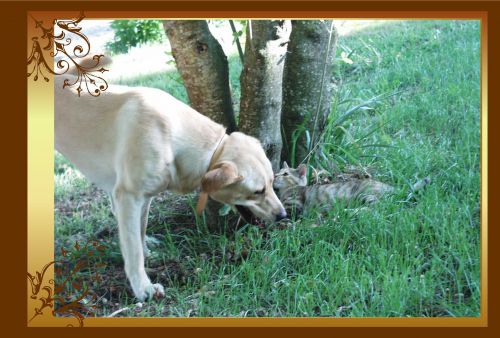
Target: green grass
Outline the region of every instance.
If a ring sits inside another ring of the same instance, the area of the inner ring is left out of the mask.
[[[475,21],[407,21],[391,23],[367,29],[340,40],[336,53],[346,52],[353,64],[338,61],[335,70],[336,93],[329,125],[311,162],[313,166],[342,171],[349,165],[369,167],[377,178],[398,188],[398,193],[362,210],[338,203],[325,210],[313,210],[286,230],[273,226],[266,230],[245,226],[233,232],[213,233],[193,217],[194,195],[178,196],[163,194],[153,202],[148,233],[157,240],[152,255],[147,261],[150,277],[166,286],[167,298],[136,306],[125,278],[117,240],[116,223],[111,214],[106,196],[88,183],[58,154],[55,159],[56,243],[58,249],[74,242],[97,238],[106,245],[103,261],[107,265],[102,272],[105,281],[93,291],[98,294],[97,315],[107,315],[117,309],[127,307],[122,316],[333,316],[337,317],[464,316],[478,316],[480,312],[480,280],[479,165],[480,161],[479,60],[479,23]],[[161,88],[186,101],[186,93],[176,71],[125,81],[126,85],[138,85]],[[410,185],[428,174],[433,181],[413,202],[404,200]],[[391,93],[395,95],[374,101],[353,113],[338,126],[333,123],[349,109],[378,95]],[[230,58],[232,88],[238,97],[240,61],[235,56]],[[104,228],[111,233],[101,237]]]

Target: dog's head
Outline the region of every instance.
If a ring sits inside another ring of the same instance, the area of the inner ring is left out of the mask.
[[[199,212],[203,209],[207,194],[216,201],[234,206],[248,223],[256,224],[259,219],[270,222],[280,220],[286,217],[286,212],[282,204],[273,190],[273,182],[274,176],[271,164],[257,139],[238,132],[234,132],[226,138],[220,146],[220,153],[214,164],[204,176],[201,183],[202,189],[198,210]]]

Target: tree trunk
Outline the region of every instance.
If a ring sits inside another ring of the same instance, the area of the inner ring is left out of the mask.
[[[229,81],[229,74],[227,58],[218,42],[212,35],[205,20],[169,20],[163,22],[164,27],[172,49],[172,54],[176,62],[177,69],[181,75],[189,98],[191,107],[215,121],[227,127],[227,132],[231,133],[237,129],[232,103]],[[219,216],[218,212],[222,205],[210,198],[205,208],[205,218],[207,226],[214,231],[221,228],[224,222],[223,218]]]
[[[295,166],[304,160],[313,146],[317,141],[326,124],[328,115],[331,109],[332,99],[332,66],[335,55],[335,49],[338,35],[330,21],[310,20],[292,20],[292,31],[288,45],[287,56],[284,69],[283,88],[283,104],[282,108],[283,114],[283,140],[284,144],[283,159]],[[311,139],[308,145],[306,129]],[[330,28],[333,29],[330,41]],[[295,144],[295,151],[292,150]]]
[[[253,136],[260,140],[268,157],[271,161],[274,170],[279,169],[282,146],[281,132],[280,128],[281,122],[282,88],[282,81],[284,61],[286,54],[286,45],[290,31],[290,23],[283,20],[258,20],[250,21],[247,27],[245,53],[245,64],[240,78],[241,88],[240,117],[240,131]]]
[[[212,35],[205,20],[170,20],[162,22],[171,45],[173,55],[187,91],[191,106],[197,111],[226,126],[229,133],[236,130],[236,126],[229,84],[229,75],[227,58],[218,42]]]

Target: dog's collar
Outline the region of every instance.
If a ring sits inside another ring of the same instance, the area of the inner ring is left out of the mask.
[[[227,135],[225,132],[222,137],[220,139],[211,157],[208,168],[207,167],[207,172],[211,170],[212,167],[215,163],[219,156],[222,149],[220,146]],[[203,211],[207,202],[208,198],[208,193],[204,191],[201,191],[199,197],[197,205],[197,214],[200,215]]]
[[[211,157],[208,168],[207,167],[207,172],[210,171],[210,170],[215,163],[215,162],[218,158],[222,149],[221,150],[220,146],[225,138],[227,137],[227,134],[225,132],[217,144],[217,145]]]

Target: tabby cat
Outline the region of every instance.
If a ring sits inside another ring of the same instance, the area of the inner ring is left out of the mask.
[[[375,202],[385,195],[394,191],[393,187],[387,184],[368,178],[363,179],[355,178],[350,178],[345,181],[326,184],[307,186],[307,165],[300,165],[297,169],[289,168],[285,161],[283,168],[276,174],[273,186],[278,191],[278,196],[287,210],[294,210],[299,213],[308,208],[315,205],[325,205],[330,204],[336,200],[358,200],[365,203],[371,203]],[[413,191],[418,190],[430,182],[430,178],[426,178],[417,182],[413,187]]]

